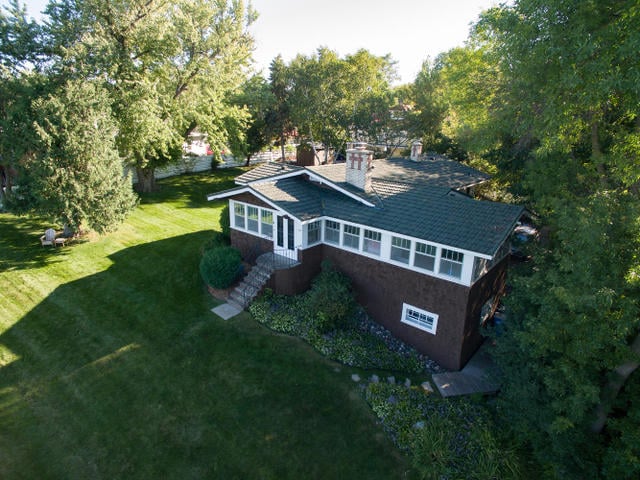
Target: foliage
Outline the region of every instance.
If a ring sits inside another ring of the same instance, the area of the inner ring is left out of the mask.
[[[314,280],[309,294],[308,301],[309,308],[316,313],[317,317],[316,324],[321,333],[325,333],[346,326],[348,319],[353,313],[356,306],[351,288],[350,279],[340,272],[334,269],[330,263],[326,261],[322,263],[322,272]]]
[[[498,340],[498,360],[506,379],[499,401],[500,413],[551,476],[558,478],[618,478],[619,472],[637,472],[637,449],[629,432],[639,430],[637,407],[629,395],[637,390],[640,343],[638,260],[636,253],[640,240],[640,157],[637,71],[634,52],[639,46],[640,13],[633,2],[612,0],[600,2],[522,0],[485,12],[477,29],[491,46],[492,57],[502,77],[496,98],[499,109],[488,118],[511,129],[511,137],[503,136],[496,154],[507,157],[509,152],[529,150],[528,155],[500,159],[500,168],[522,179],[521,191],[528,194],[534,209],[551,233],[545,245],[534,255],[534,265],[513,282],[508,329]]]
[[[220,213],[219,223],[222,235],[229,241],[231,233],[230,220],[230,213],[229,204],[230,203],[226,202]]]
[[[202,277],[206,284],[214,288],[223,289],[230,287],[239,276],[242,270],[241,256],[238,250],[229,246],[221,246],[204,251],[201,259],[199,268]]]
[[[117,228],[135,206],[137,200],[131,186],[131,179],[123,174],[123,162],[118,156],[115,147],[115,128],[106,92],[94,82],[67,82],[61,89],[45,98],[36,101],[34,105],[37,115],[35,126],[39,139],[34,154],[27,157],[23,164],[24,170],[20,185],[20,195],[14,201],[14,209],[35,211],[61,222],[72,231],[79,231],[82,226],[101,233]]]
[[[214,150],[223,149],[230,129],[241,128],[246,113],[226,101],[243,80],[243,68],[249,60],[252,40],[245,29],[255,16],[243,3],[234,1],[204,2],[197,0],[180,0],[176,2],[130,0],[114,3],[87,0],[74,2],[51,2],[46,10],[50,18],[47,28],[54,69],[64,76],[101,79],[109,90],[118,127],[117,143],[121,155],[137,168],[140,188],[145,191],[153,188],[155,168],[175,161],[175,153],[196,128],[208,136],[207,140]]]
[[[399,448],[409,452],[414,467],[420,478],[439,480],[444,478],[491,479],[520,479],[518,458],[512,448],[508,447],[505,441],[494,434],[495,427],[487,410],[465,399],[440,399],[416,389],[382,383],[370,383],[365,390],[365,398]]]
[[[325,264],[323,270],[315,280],[311,289],[301,295],[289,297],[266,292],[252,303],[249,310],[256,320],[274,330],[303,338],[322,354],[343,364],[365,368],[372,368],[420,373],[425,370],[425,363],[415,350],[407,348],[399,352],[389,340],[383,340],[369,329],[370,321],[364,313],[356,309],[350,288],[350,280]],[[332,289],[339,293],[337,297],[329,295]]]
[[[251,156],[268,146],[279,132],[275,130],[271,122],[275,117],[276,99],[272,92],[271,87],[263,77],[256,75],[248,79],[243,85],[240,92],[231,98],[232,103],[246,110],[250,116],[244,128],[229,129],[236,134],[230,136],[230,147],[236,157],[245,157],[248,165]]]
[[[293,125],[313,144],[320,140],[325,146],[325,155],[328,155],[328,147],[341,148],[346,141],[355,139],[366,140],[365,136],[374,142],[377,135],[386,124],[379,121],[382,116],[387,116],[392,98],[389,94],[389,84],[393,77],[393,61],[388,57],[376,57],[364,49],[341,59],[336,52],[321,47],[313,56],[297,55],[285,69],[288,110]]]

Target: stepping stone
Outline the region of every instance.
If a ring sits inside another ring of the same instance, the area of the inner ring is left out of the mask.
[[[430,383],[431,382],[426,381],[422,383],[421,386],[425,392],[429,393],[433,393],[434,392],[433,388]]]
[[[355,382],[360,382],[361,379],[359,375],[354,373],[354,374],[351,375],[351,379]]]
[[[227,303],[224,303],[210,310],[215,314],[222,318],[223,320],[227,320],[237,315],[243,311],[234,306]]]

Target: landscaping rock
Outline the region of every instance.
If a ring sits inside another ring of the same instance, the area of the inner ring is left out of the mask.
[[[433,393],[434,392],[433,388],[430,383],[431,382],[426,381],[422,383],[421,386],[425,392],[429,393]]]
[[[374,374],[374,375],[371,376],[371,382],[373,383],[377,383],[375,384],[379,383],[379,376]]]
[[[354,373],[354,374],[351,375],[351,379],[355,382],[360,382],[361,378],[359,375]]]
[[[395,385],[396,381],[394,376],[389,376],[391,377],[387,377],[387,382],[390,384]]]
[[[404,383],[405,387],[410,388],[411,386],[411,380],[408,378],[406,378]]]

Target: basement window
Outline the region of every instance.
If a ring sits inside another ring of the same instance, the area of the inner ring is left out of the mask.
[[[438,315],[418,308],[403,302],[403,309],[401,321],[404,323],[427,332],[435,335],[436,333],[438,319]]]

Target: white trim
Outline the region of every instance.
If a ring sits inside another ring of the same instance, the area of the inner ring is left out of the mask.
[[[438,319],[439,315],[416,307],[403,302],[401,322],[429,333],[436,335]],[[421,320],[423,316],[425,320]],[[431,323],[430,327],[428,323]]]

